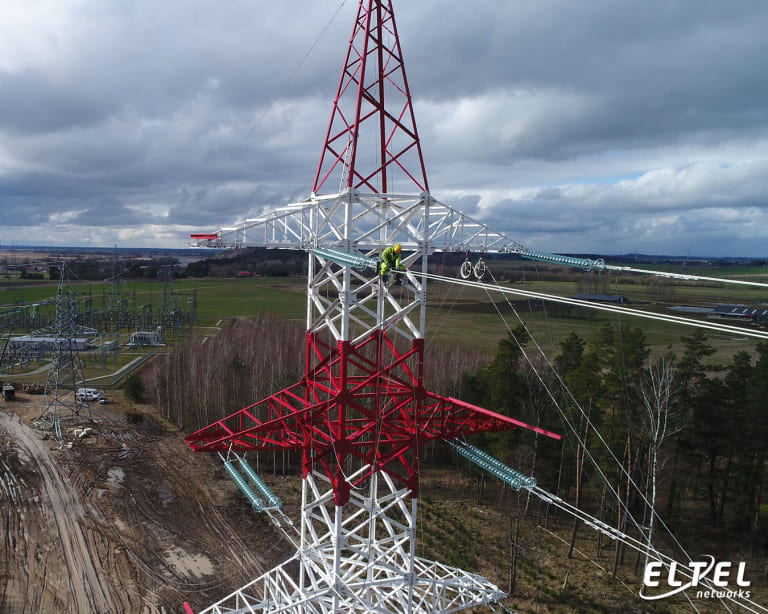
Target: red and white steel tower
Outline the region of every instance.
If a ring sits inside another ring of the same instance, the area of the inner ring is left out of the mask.
[[[305,375],[299,382],[186,437],[194,451],[296,450],[302,453],[303,478],[301,516],[294,556],[204,611],[209,612],[449,612],[498,603],[504,593],[486,579],[469,572],[415,556],[420,447],[429,440],[452,440],[480,432],[492,432],[522,427],[558,439],[554,434],[462,401],[430,392],[424,383],[424,340],[427,294],[427,257],[436,251],[520,252],[520,245],[431,197],[391,0],[360,0],[311,196],[303,201],[215,232],[194,236],[202,245],[236,247],[256,246],[307,250],[308,256]],[[396,242],[402,245],[407,282],[396,291],[381,282],[375,263],[382,250]],[[319,195],[321,188],[338,184],[339,193]]]

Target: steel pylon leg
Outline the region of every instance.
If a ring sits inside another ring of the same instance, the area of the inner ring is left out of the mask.
[[[441,563],[420,558],[415,555],[417,500],[410,497],[408,489],[399,489],[385,472],[374,473],[366,487],[354,489],[346,506],[335,506],[330,481],[324,473],[316,472],[306,477],[302,488],[302,509],[300,550],[291,558],[207,609],[204,613],[261,612],[267,613],[326,614],[341,612],[402,613],[450,613],[483,606],[494,607],[505,594],[485,578]]]

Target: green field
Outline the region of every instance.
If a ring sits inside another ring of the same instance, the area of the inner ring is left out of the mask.
[[[209,324],[224,318],[245,317],[266,313],[275,314],[285,318],[306,320],[306,301],[304,292],[307,280],[292,278],[258,278],[256,279],[222,279],[182,280],[177,282],[177,288],[182,291],[197,290],[198,298],[198,317],[201,324]]]
[[[698,275],[712,277],[717,277],[740,278],[744,277],[753,278],[762,277],[762,281],[768,282],[768,268],[762,266],[748,265],[718,266],[706,266],[694,264],[687,266],[667,264],[655,264],[647,265],[639,264],[635,268],[658,271],[663,271],[693,275]],[[627,266],[636,266],[631,263],[626,263]]]
[[[199,325],[214,326],[219,320],[268,314],[303,322],[306,315],[305,278],[257,278],[235,279],[203,278],[176,281],[176,289],[181,292],[197,291]],[[456,342],[469,349],[492,352],[500,338],[506,334],[506,326],[482,290],[430,283],[426,336],[440,341]],[[544,350],[557,350],[557,343],[572,331],[591,341],[606,322],[626,324],[643,329],[654,354],[664,352],[669,347],[680,348],[679,337],[692,333],[692,328],[623,315],[609,314],[576,308],[566,311],[547,305],[544,310],[532,306],[526,301],[516,301],[515,308]],[[659,291],[644,278],[623,274],[609,278],[608,293],[625,295],[631,302],[630,306],[646,310],[665,312],[668,305],[713,305],[719,302],[739,302],[752,305],[768,301],[768,293],[763,289],[724,284],[704,284],[689,282],[676,282],[659,297]],[[566,296],[582,291],[576,281],[529,281],[513,283],[512,287]],[[754,350],[754,341],[739,339],[713,332],[707,335],[719,351],[718,362],[727,362],[736,350]],[[128,282],[123,285],[131,296],[135,291],[137,304],[151,301],[158,306],[162,296],[162,282]],[[24,285],[23,298],[27,304],[55,295],[55,284],[38,283]],[[517,317],[501,294],[491,293],[512,329],[519,324]],[[0,288],[0,306],[10,306],[22,297],[22,291]],[[753,274],[761,268],[733,267],[722,270],[735,275]],[[103,285],[94,283],[90,289],[96,307],[99,303]],[[89,293],[88,284],[73,284],[73,289],[82,294]]]
[[[199,317],[201,321],[236,316],[245,316],[266,312],[282,313],[287,317],[303,317],[306,310],[302,307],[296,308],[296,292],[282,289],[283,286],[300,291],[304,288],[305,281],[287,278],[276,281],[267,278],[249,279],[212,279],[179,280],[174,284],[179,292],[190,292],[197,289],[199,304]],[[18,300],[23,299],[27,304],[55,297],[57,288],[55,283],[24,284],[23,290],[0,288],[0,309],[12,307]],[[149,302],[150,298],[155,305],[159,305],[162,298],[163,286],[162,282],[153,281],[124,282],[123,287],[131,297],[135,290],[136,300],[139,304]],[[71,288],[84,298],[90,292],[93,297],[95,306],[100,305],[103,284],[72,283]]]

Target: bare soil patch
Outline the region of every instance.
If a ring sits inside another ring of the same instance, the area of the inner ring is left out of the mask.
[[[197,610],[224,596],[283,559],[288,547],[268,524],[246,509],[233,486],[223,480],[214,458],[191,453],[176,430],[163,425],[151,407],[131,404],[120,398],[93,411],[98,421],[93,434],[68,450],[30,426],[39,413],[39,397],[19,395],[20,401],[0,405],[0,529],[4,543],[0,557],[0,612],[11,614],[49,612],[179,612],[186,600]]]

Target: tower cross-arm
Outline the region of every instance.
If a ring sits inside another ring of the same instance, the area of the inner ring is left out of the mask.
[[[523,245],[504,234],[450,206],[436,200],[426,193],[414,196],[389,194],[363,194],[353,190],[347,194],[318,197],[277,209],[271,212],[211,232],[191,234],[190,246],[199,247],[234,248],[254,247],[296,249],[339,246],[343,241],[338,235],[349,236],[356,249],[361,251],[380,250],[395,243],[400,243],[404,250],[415,250],[427,242],[431,251],[495,253],[528,253]],[[355,210],[349,220],[345,219],[343,209],[335,205],[344,200],[351,201]],[[428,218],[423,214],[427,204],[429,208]],[[348,225],[350,233],[344,232]]]

